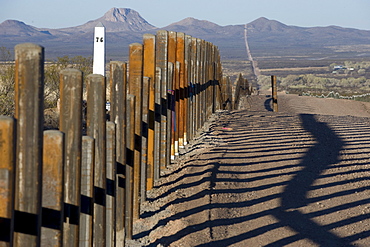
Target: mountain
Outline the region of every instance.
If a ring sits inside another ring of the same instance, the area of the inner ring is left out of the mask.
[[[15,20],[7,20],[0,24],[0,37],[48,37],[52,34],[46,31],[41,31],[34,27],[26,24],[23,22]]]
[[[266,18],[260,18],[247,25],[248,29],[248,35],[250,35],[252,39],[262,41],[267,38],[272,40],[276,43],[285,42],[293,42],[297,44],[326,44],[339,45],[365,43],[370,41],[370,31],[361,30],[349,28],[344,28],[335,26],[323,27],[305,27],[289,26],[274,20],[269,20]]]
[[[214,23],[204,20],[200,20],[190,17],[169,25],[165,27],[162,28],[169,31],[174,31],[188,33],[201,33],[210,34],[215,32],[218,33],[222,30],[222,27]]]
[[[370,31],[335,26],[321,27],[300,27],[287,25],[275,20],[270,20],[264,17],[259,18],[247,24],[221,26],[206,20],[200,20],[190,17],[161,28],[166,30],[180,32],[212,42],[219,47],[223,59],[232,60],[246,60],[245,45],[245,34],[247,34],[249,46],[254,58],[263,59],[267,57],[282,56],[294,59],[316,59],[320,57],[366,56],[370,57]],[[7,20],[0,24],[0,46],[5,46],[11,49],[17,44],[23,42],[33,42],[42,45],[46,48],[46,55],[50,58],[67,55],[74,56],[79,55],[88,56],[92,55],[92,43],[94,27],[100,22],[106,27],[107,37],[107,59],[127,59],[128,45],[135,42],[142,43],[142,34],[147,33],[155,34],[158,28],[149,23],[134,10],[125,8],[112,8],[101,17],[79,26],[59,29],[37,28],[15,20]],[[338,52],[338,51],[362,45],[361,51],[354,48],[349,52]]]
[[[145,20],[145,19],[141,17],[139,13],[131,9],[123,8],[112,8],[107,12],[102,17],[95,20],[92,20],[82,25],[74,27],[68,28],[60,29],[60,31],[73,32],[91,32],[94,28],[100,21],[105,27],[107,32],[124,32],[128,31],[133,32],[141,32],[151,30],[156,28]]]

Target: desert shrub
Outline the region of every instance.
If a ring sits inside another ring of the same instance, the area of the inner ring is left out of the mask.
[[[75,68],[81,70],[85,75],[92,74],[92,58],[90,57],[86,58],[81,56],[71,57],[66,56],[62,57],[58,57],[56,61],[45,63],[44,72],[44,109],[56,108],[57,102],[60,96],[59,87],[59,77],[60,71],[68,67],[71,68]],[[0,115],[6,115],[10,116],[14,115],[14,96],[15,74],[15,67],[10,50],[4,47],[0,47]]]

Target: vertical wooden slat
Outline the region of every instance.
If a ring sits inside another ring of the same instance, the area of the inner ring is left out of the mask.
[[[64,200],[66,209],[63,230],[63,245],[68,246],[77,246],[79,234],[78,232],[79,226],[78,227],[80,207],[80,182],[81,160],[82,132],[82,107],[83,77],[81,71],[74,69],[67,69],[60,72],[60,111],[59,130],[65,133],[65,166],[64,173],[65,185]]]
[[[134,191],[133,187],[134,181],[134,163],[135,141],[135,112],[136,114],[135,107],[135,96],[130,94],[127,95],[127,100],[126,104],[127,108],[126,112],[127,116],[126,139],[127,148],[126,152],[127,156],[126,162],[126,188],[125,193],[126,191],[125,219],[125,223],[126,239],[132,239],[133,231],[133,195]]]
[[[82,139],[81,167],[81,207],[79,231],[79,247],[89,247],[93,245],[93,213],[94,179],[94,175],[95,153],[95,139],[89,136],[83,136]]]
[[[190,117],[191,127],[191,138],[193,139],[195,135],[196,127],[195,125],[196,121],[196,91],[197,73],[196,75],[197,67],[196,61],[197,57],[197,39],[194,37],[192,37],[191,44],[192,44],[192,48],[191,57],[192,74],[191,83],[192,81],[191,88],[191,98],[190,96],[191,104],[191,113]]]
[[[154,151],[154,180],[156,181],[159,179],[160,175],[160,163],[161,137],[161,112],[162,114],[161,105],[161,100],[162,76],[162,72],[160,68],[156,66],[155,93],[155,124],[154,129],[155,140]]]
[[[185,61],[185,67],[184,65],[185,70],[184,89],[184,145],[188,144],[190,129],[189,131],[190,119],[189,115],[190,113],[190,104],[189,93],[191,77],[191,47],[192,49],[191,41],[192,37],[188,35],[185,35],[185,51],[184,49],[185,55],[184,59]]]
[[[116,167],[117,165],[116,174],[116,222],[115,226],[116,236],[116,246],[123,246],[125,241],[124,223],[125,211],[125,186],[126,152],[126,102],[127,64],[122,62],[112,61],[110,64],[110,77],[111,99],[111,112],[112,120],[116,125]]]
[[[149,86],[149,93],[148,132],[147,169],[146,173],[147,175],[147,190],[151,190],[154,185],[154,155],[155,135],[154,133],[155,125],[155,72],[156,74],[155,67],[155,35],[149,34],[144,34],[143,39],[144,50],[143,59],[143,77],[150,77]]]
[[[161,70],[161,100],[160,105],[161,117],[160,146],[159,150],[160,154],[160,169],[163,170],[166,168],[167,156],[167,142],[171,140],[167,140],[167,125],[168,127],[167,114],[168,104],[167,95],[168,77],[167,79],[168,67],[168,32],[164,30],[158,30],[156,37],[156,67],[159,67]]]
[[[106,94],[105,96],[106,84],[105,77],[94,74],[87,77],[87,135],[93,137],[95,140],[95,156],[94,179],[94,203],[93,226],[93,242],[94,246],[104,246],[106,243],[106,213],[105,209],[106,203],[106,108],[105,110],[106,102]]]
[[[15,205],[14,246],[38,246],[40,242],[41,218],[42,158],[43,136],[43,116],[44,62],[44,48],[34,44],[19,44],[15,48],[15,115],[17,126],[16,176],[15,199]]]
[[[166,151],[166,165],[169,165],[171,162],[171,157],[172,131],[173,127],[172,116],[174,112],[173,108],[174,98],[173,84],[174,68],[174,64],[170,62],[168,62],[168,71],[167,75],[168,79],[167,86],[167,105],[168,103],[167,110],[167,130]]]
[[[180,155],[179,154],[179,118],[181,117],[179,113],[180,103],[180,72],[181,66],[180,62],[177,61],[175,65],[175,108],[174,113],[175,111],[174,118],[174,156],[175,158]]]
[[[201,75],[201,65],[202,52],[201,39],[197,39],[197,43],[196,64],[196,78],[197,76],[196,85],[196,111],[195,128],[196,132],[200,127],[201,125],[200,121],[201,121],[201,81],[202,80]]]
[[[14,194],[15,152],[15,124],[14,119],[10,117],[0,116],[0,185],[0,246],[6,247],[11,246],[12,242],[13,230],[13,218]]]
[[[273,110],[274,112],[278,112],[278,106],[277,89],[277,85],[276,76],[272,75],[271,77],[272,85],[272,98]]]
[[[179,92],[179,103],[178,122],[178,126],[179,144],[179,148],[184,148],[184,121],[185,121],[184,117],[185,109],[184,101],[185,79],[185,34],[183,33],[178,33],[177,36],[177,47],[176,58],[179,63],[180,61],[180,71]]]
[[[178,83],[179,83],[176,77],[176,69],[175,67],[174,73],[175,77],[171,78],[172,83],[171,100],[170,106],[171,110],[170,112],[171,116],[171,143],[170,158],[173,159],[175,158],[176,150],[176,145],[178,145],[178,136],[177,127],[177,123],[178,111],[176,110],[177,100],[178,94],[179,96]],[[176,66],[176,49],[177,45],[176,41],[177,33],[173,31],[169,31],[168,34],[168,62],[171,63]]]
[[[62,227],[63,223],[64,201],[63,195],[64,187],[64,178],[63,174],[64,166],[64,135],[62,132],[54,130],[49,130],[44,132],[43,160],[42,205],[42,219],[41,242],[41,246],[49,247],[53,246],[54,247],[63,246],[63,234]]]
[[[142,142],[141,138],[142,132],[142,98],[143,80],[142,76],[143,62],[143,45],[136,43],[130,45],[129,70],[129,78],[128,89],[129,93],[135,96],[135,139],[134,162],[134,191],[133,212],[133,216],[134,220],[139,219],[140,213],[140,190],[141,168],[141,156]]]
[[[142,135],[141,141],[142,139],[141,154],[141,160],[140,183],[140,199],[141,203],[144,203],[146,199],[146,187],[147,181],[146,176],[147,166],[148,144],[148,135],[149,127],[148,129],[149,107],[149,92],[150,78],[148,77],[143,77],[142,100],[142,130],[141,137]]]
[[[106,152],[107,157],[106,160],[106,184],[107,188],[106,199],[106,247],[115,247],[115,221],[116,217],[115,215],[116,181],[115,179],[116,177],[116,126],[114,122],[110,121],[106,123],[106,137],[107,135],[106,147],[107,151]]]

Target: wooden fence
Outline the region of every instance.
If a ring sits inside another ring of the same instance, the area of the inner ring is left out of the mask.
[[[59,130],[44,131],[43,125],[44,63],[44,48],[34,44],[20,44],[15,47],[16,64],[15,101],[15,118],[0,116],[0,246],[125,246],[125,239],[131,239],[133,234],[133,222],[140,218],[140,205],[146,198],[146,191],[152,189],[167,165],[179,155],[179,150],[189,143],[210,115],[219,109],[233,109],[240,93],[233,91],[229,78],[223,76],[218,48],[211,43],[184,34],[161,30],[155,35],[147,34],[143,36],[143,44],[130,44],[129,64],[111,61],[109,77],[98,75],[88,75],[86,79],[87,105],[86,114],[83,114],[83,88],[84,76],[81,71],[74,69],[63,70],[60,74],[60,111]],[[86,136],[83,133],[83,115],[86,115]],[[107,117],[106,101],[110,102],[109,121]],[[110,88],[110,96],[106,97],[106,88]]]

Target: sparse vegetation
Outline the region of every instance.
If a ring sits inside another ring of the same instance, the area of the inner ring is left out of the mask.
[[[14,92],[15,72],[15,66],[12,60],[12,56],[9,50],[4,47],[0,47],[0,60],[1,64],[0,69],[0,115],[13,115],[14,111]]]
[[[85,74],[92,74],[92,58],[90,57],[86,58],[81,56],[71,57],[65,56],[63,57],[58,57],[57,60],[45,63],[44,76],[45,95],[44,96],[44,109],[51,109],[56,107],[59,96],[59,72],[67,67],[79,69]],[[4,47],[0,47],[0,115],[5,115],[12,116],[14,113],[14,95],[15,73],[14,59],[13,59],[10,51]]]

